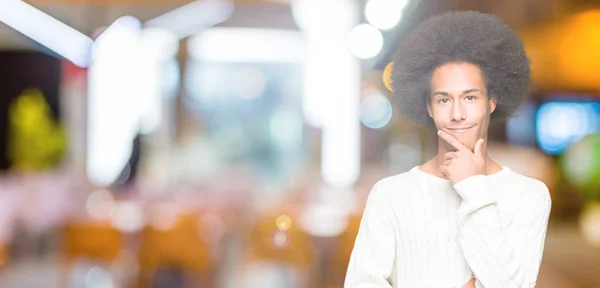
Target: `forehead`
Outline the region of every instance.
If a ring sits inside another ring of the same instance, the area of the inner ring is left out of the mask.
[[[485,86],[482,72],[477,66],[469,63],[448,63],[439,67],[433,72],[431,80],[431,92],[442,91],[450,93],[457,93],[471,89],[477,89],[484,91]]]

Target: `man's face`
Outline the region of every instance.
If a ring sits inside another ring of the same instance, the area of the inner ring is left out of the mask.
[[[437,128],[450,134],[472,151],[478,139],[486,138],[489,125],[490,114],[494,111],[496,104],[495,98],[488,98],[485,82],[482,73],[478,67],[469,63],[449,63],[441,66],[434,71],[431,79],[430,100],[427,109]]]

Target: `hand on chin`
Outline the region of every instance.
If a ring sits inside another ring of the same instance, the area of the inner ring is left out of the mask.
[[[477,287],[475,285],[476,280],[477,279],[473,278],[471,280],[462,286],[462,288],[473,288]]]
[[[463,180],[473,176],[485,174],[485,158],[483,150],[483,139],[478,140],[473,150],[469,149],[453,136],[443,131],[438,131],[439,136],[449,147],[453,148],[451,152],[446,153],[444,156],[444,161],[439,168],[441,173],[454,184],[456,184]]]

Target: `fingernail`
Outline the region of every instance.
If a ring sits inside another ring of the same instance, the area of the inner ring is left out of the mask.
[[[440,135],[441,131],[439,129],[437,132],[438,137]]]

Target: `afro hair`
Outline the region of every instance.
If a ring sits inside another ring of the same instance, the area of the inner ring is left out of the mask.
[[[447,63],[458,63],[462,62],[474,64],[482,71],[486,83],[489,96],[497,99],[497,106],[491,118],[508,117],[519,107],[529,93],[530,79],[530,62],[524,50],[523,44],[516,34],[498,17],[473,11],[462,11],[460,12],[447,12],[427,19],[410,32],[401,42],[393,59],[392,86],[400,113],[420,124],[434,124],[427,111],[427,101],[429,97],[431,76],[435,69]]]

